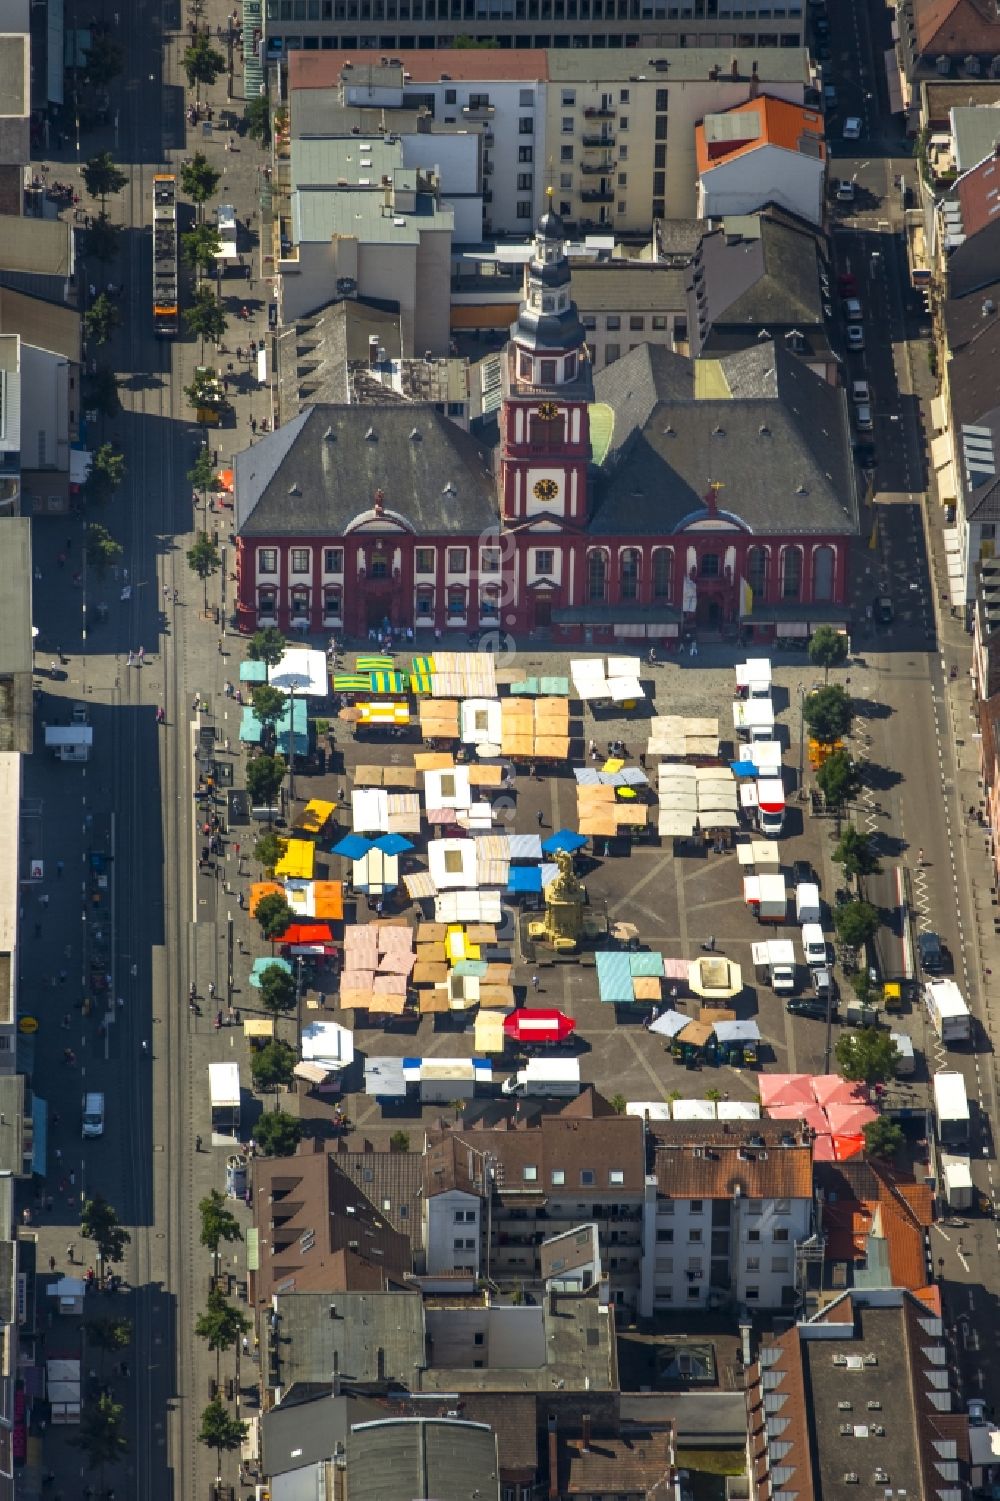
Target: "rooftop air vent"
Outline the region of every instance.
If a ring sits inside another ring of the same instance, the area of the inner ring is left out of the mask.
[[[376,433],[374,428],[370,427],[365,433],[366,441],[376,441]]]
[[[718,437],[726,436],[725,429],[720,425],[718,425],[712,429],[712,435]]]
[[[422,440],[420,430],[416,427],[411,429],[409,436],[410,440],[414,442]]]
[[[298,495],[302,493],[297,483],[292,482],[288,489],[288,495]]]

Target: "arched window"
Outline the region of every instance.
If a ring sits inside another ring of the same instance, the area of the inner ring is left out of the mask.
[[[260,587],[257,592],[257,611],[259,623],[273,623],[277,616],[277,592],[274,586],[269,585]]]
[[[755,599],[762,599],[766,596],[768,580],[768,549],[762,546],[755,546],[748,549],[747,560],[747,579]]]
[[[668,548],[656,548],[652,555],[652,583],[654,599],[669,603],[673,596],[673,580],[674,558],[673,550]]]
[[[308,619],[310,608],[310,592],[307,586],[293,586],[290,592],[290,611],[293,621]]]
[[[781,595],[783,600],[796,601],[801,598],[802,576],[802,553],[798,547],[788,547],[783,550],[781,560]]]
[[[323,599],[324,625],[331,624],[342,620],[342,588],[337,585],[324,587]]]
[[[521,379],[530,381],[532,377],[532,362],[530,356],[526,353],[520,351],[518,365],[518,374]]]
[[[499,618],[499,585],[490,583],[483,585],[480,590],[479,609],[480,622],[496,622]]]
[[[638,598],[640,572],[640,560],[641,556],[638,549],[628,548],[622,551],[620,555],[619,571],[620,599],[625,600],[634,600]]]
[[[462,585],[449,585],[447,596],[447,613],[449,620],[464,619],[466,614],[466,588]]]
[[[835,554],[833,547],[824,545],[814,548],[813,559],[812,597],[814,601],[829,602],[834,598]]]
[[[607,594],[607,553],[602,549],[594,549],[587,554],[587,598],[589,602],[596,603],[606,602]]]
[[[415,591],[415,619],[433,619],[434,607],[434,588],[430,585],[418,585]]]

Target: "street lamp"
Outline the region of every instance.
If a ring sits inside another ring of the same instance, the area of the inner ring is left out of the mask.
[[[805,749],[804,702],[806,691],[804,684],[799,683],[798,687],[799,709],[800,722],[799,727],[799,738],[798,789],[800,800],[804,800],[804,755]]]

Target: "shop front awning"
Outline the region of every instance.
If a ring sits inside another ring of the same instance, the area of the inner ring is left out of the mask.
[[[950,462],[935,473],[938,497],[942,505],[954,504],[958,497],[957,476],[954,462]]]
[[[903,113],[905,108],[899,72],[899,66],[896,54],[895,47],[884,50],[884,61],[890,114]]]
[[[943,468],[953,460],[953,449],[951,435],[947,433],[943,433],[931,441],[930,449],[931,453],[932,467],[936,470]]]
[[[932,398],[930,405],[932,426],[936,432],[941,433],[948,427],[946,403],[944,397],[939,395]]]

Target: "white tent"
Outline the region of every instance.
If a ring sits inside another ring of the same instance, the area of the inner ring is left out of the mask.
[[[352,828],[355,833],[388,833],[388,793],[382,789],[355,789],[351,792],[352,818]]]
[[[428,770],[424,772],[424,790],[425,806],[428,810],[451,809],[467,810],[471,805],[471,792],[468,766],[456,765],[450,768],[439,770]]]
[[[438,892],[453,889],[469,889],[477,887],[477,850],[476,841],[471,839],[442,839],[428,841],[427,849],[429,872]]]
[[[353,1032],[337,1022],[317,1020],[309,1023],[301,1032],[301,1052],[303,1061],[322,1064],[330,1071],[338,1071],[347,1067],[353,1062],[354,1056]]]
[[[483,699],[465,699],[460,706],[461,739],[463,743],[477,745],[490,743],[499,744],[502,737],[501,706],[499,700]],[[449,806],[446,804],[434,804],[431,806]]]
[[[477,922],[499,924],[502,919],[500,892],[494,890],[484,891],[469,890],[465,891],[446,891],[435,899],[435,921],[447,923],[464,922]]]
[[[270,685],[284,692],[294,691],[297,695],[325,697],[329,691],[329,681],[326,655],[321,651],[300,647],[289,647],[275,668],[271,669],[269,676]]]

